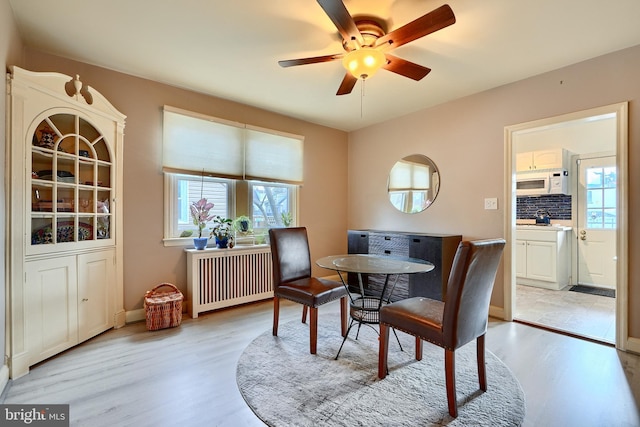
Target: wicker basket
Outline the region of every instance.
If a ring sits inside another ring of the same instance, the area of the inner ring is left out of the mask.
[[[161,283],[152,289],[146,292],[144,298],[144,306],[146,314],[146,324],[148,331],[179,326],[182,319],[182,308],[183,294],[173,284],[167,283]],[[171,289],[169,290],[160,291],[159,289],[164,287]]]

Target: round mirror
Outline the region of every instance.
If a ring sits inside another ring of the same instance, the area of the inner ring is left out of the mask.
[[[410,213],[415,213],[422,212],[432,204],[438,194],[439,186],[439,172],[434,162],[429,158],[423,155],[416,154],[407,156],[395,163],[389,174],[388,183],[388,191],[389,199],[392,205],[401,212]]]

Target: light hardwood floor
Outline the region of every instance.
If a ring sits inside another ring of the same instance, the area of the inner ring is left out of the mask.
[[[2,403],[70,403],[72,426],[105,426],[263,426],[246,405],[237,388],[235,374],[237,361],[244,348],[258,335],[271,328],[272,302],[267,301],[203,315],[197,319],[185,318],[181,327],[152,332],[146,331],[144,323],[130,324],[123,328],[110,331],[34,367],[27,376],[10,382],[1,397]],[[525,426],[640,426],[640,356],[619,352],[610,347],[549,332],[524,325],[491,319],[486,343],[487,349],[502,359],[520,381],[526,396]],[[286,321],[300,319],[300,305],[282,302],[280,336],[286,340]],[[320,308],[320,313],[338,314],[338,305],[334,303]]]
[[[570,291],[568,287],[563,290],[551,290],[522,285],[516,285],[516,303],[515,318],[521,320],[611,344],[615,344],[616,320],[616,299],[612,298]]]

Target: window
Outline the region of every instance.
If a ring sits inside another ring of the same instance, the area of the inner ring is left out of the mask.
[[[616,194],[617,172],[615,167],[594,167],[587,169],[586,175],[587,199],[587,210],[586,219],[588,228],[603,229],[616,229]]]
[[[284,226],[295,225],[296,211],[296,204],[297,186],[283,184],[256,182],[249,182],[249,193],[252,199],[251,204],[250,217],[252,221],[254,230],[258,231],[263,230],[276,226]]]
[[[165,106],[163,114],[163,170],[165,174],[165,245],[191,244],[191,239],[186,238],[186,231],[198,229],[191,221],[189,206],[203,197],[214,204],[212,214],[234,219],[239,214],[250,216],[255,234],[264,234],[269,227],[295,224],[297,216],[297,193],[303,177],[303,137],[220,119]]]
[[[167,203],[168,219],[167,223],[168,229],[165,233],[165,238],[182,238],[185,232],[190,231],[197,233],[197,228],[192,222],[189,206],[203,197],[215,205],[210,214],[225,217],[231,217],[235,216],[234,205],[235,184],[234,180],[179,174],[166,173],[165,178],[165,186],[168,190]],[[209,233],[209,224],[205,230]]]

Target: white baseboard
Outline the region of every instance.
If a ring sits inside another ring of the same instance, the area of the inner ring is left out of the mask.
[[[135,310],[127,311],[125,316],[127,324],[136,322],[146,320],[146,314],[144,309],[139,309]]]
[[[9,370],[8,365],[4,364],[0,369],[0,393],[1,395],[4,391],[6,386],[7,386],[9,379]]]
[[[640,354],[640,338],[629,337],[627,341],[626,351],[638,354]]]

